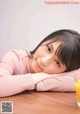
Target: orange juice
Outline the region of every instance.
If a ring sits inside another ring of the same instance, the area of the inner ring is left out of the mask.
[[[78,106],[80,107],[80,80],[76,81],[78,82],[75,82],[76,91],[77,101]]]

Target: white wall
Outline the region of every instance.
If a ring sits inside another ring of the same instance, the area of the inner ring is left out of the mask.
[[[25,49],[32,50],[38,43],[39,42],[47,35],[57,29],[68,28],[76,30],[80,32],[79,23],[80,25],[80,12],[79,14],[80,9],[80,5],[45,5],[45,0],[0,0],[0,57],[2,57],[5,52],[13,48],[18,49]]]
[[[75,5],[71,7],[72,6],[58,5],[53,5],[55,6],[50,6],[46,7],[39,12],[38,13],[32,20],[29,27],[29,45],[32,40],[31,38],[35,39],[35,42],[32,43],[34,44],[29,46],[29,50],[31,50],[35,48],[35,47],[38,43],[39,42],[48,35],[53,32],[60,29],[72,29],[79,32],[80,34],[80,15],[79,10],[80,12],[80,7],[79,5]]]
[[[32,18],[33,17],[34,17],[37,12],[43,7],[43,3],[42,5],[39,4],[41,4],[43,0],[35,0],[35,3],[34,0],[0,0],[0,57],[2,57],[4,53],[8,50],[13,49],[11,48],[20,49],[28,49],[29,42],[28,39],[28,30],[30,22]]]

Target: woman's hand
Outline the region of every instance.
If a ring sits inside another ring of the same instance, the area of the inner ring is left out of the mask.
[[[55,76],[57,74],[53,74],[41,73],[36,73],[32,74],[32,76],[34,85],[45,79],[51,78]]]
[[[35,84],[36,84],[43,80],[50,78],[62,77],[66,75],[68,75],[72,76],[74,72],[75,71],[71,72],[67,72],[58,74],[54,74],[42,73],[36,73],[32,74],[33,82]]]

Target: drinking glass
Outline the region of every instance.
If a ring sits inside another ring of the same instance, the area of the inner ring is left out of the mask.
[[[77,103],[77,104],[80,108],[80,79],[78,78],[80,74],[76,73],[74,73],[74,78],[76,91]]]

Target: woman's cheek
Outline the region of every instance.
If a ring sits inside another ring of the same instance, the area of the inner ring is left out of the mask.
[[[46,73],[53,74],[57,73],[57,70],[53,68],[49,69],[51,68],[47,69],[48,68],[44,69],[45,74]]]

